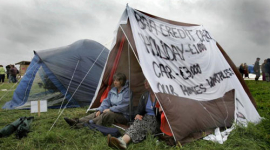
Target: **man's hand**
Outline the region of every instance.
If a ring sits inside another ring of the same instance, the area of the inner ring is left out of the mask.
[[[135,120],[142,120],[143,116],[142,116],[138,114],[135,116]]]
[[[102,111],[104,112],[102,113],[110,112],[110,109],[106,109]]]
[[[101,114],[100,110],[99,112],[98,110],[95,115],[97,117]]]

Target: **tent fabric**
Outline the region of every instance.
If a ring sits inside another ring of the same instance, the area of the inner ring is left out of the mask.
[[[66,46],[44,50],[34,52],[35,55],[28,68],[26,73],[19,84],[14,93],[12,100],[6,103],[3,107],[3,109],[12,109],[20,107],[29,102],[28,101],[29,95],[31,88],[34,89],[36,85],[33,85],[33,81],[37,75],[41,77],[43,83],[40,83],[44,88],[51,89],[44,92],[54,92],[53,90],[60,92],[63,96],[59,100],[62,101],[64,95],[66,96],[65,103],[70,100],[69,106],[73,107],[77,107],[86,106],[90,104],[95,92],[99,82],[99,80],[108,56],[109,50],[99,43],[95,41],[91,40],[83,39]],[[49,81],[49,84],[45,84],[45,79]],[[60,103],[61,104],[57,103],[58,107],[62,104]],[[56,101],[51,103],[55,105]],[[52,87],[45,87],[46,85]],[[38,100],[38,94],[36,100]]]
[[[74,100],[70,93],[65,94],[65,93],[67,92],[67,88],[63,86],[61,82],[57,79],[53,72],[52,73],[48,67],[47,69],[47,67],[43,62],[41,65],[45,75],[46,75],[46,81],[42,81],[48,85],[45,84],[45,88],[47,88],[53,92],[58,91],[63,95],[66,94],[65,95],[65,99],[70,100],[69,107],[78,107],[80,106],[77,101]],[[47,82],[49,81],[50,83]]]
[[[2,108],[5,109],[13,109],[26,103],[27,99],[28,96],[34,79],[35,75],[40,67],[41,66],[40,61],[40,60],[36,55],[32,60],[25,74],[18,85],[15,91],[14,92],[12,100],[7,102]]]
[[[161,119],[160,126],[160,130],[164,133],[169,136],[172,136],[172,133],[167,121],[164,113],[162,111],[161,113],[161,117],[160,115]],[[161,107],[159,103],[157,102],[155,107],[160,109],[160,107]]]
[[[234,64],[222,48],[202,25],[191,24],[172,21],[161,18],[139,11],[127,6],[120,20],[115,37],[115,43],[112,47],[105,67],[105,71],[101,80],[101,84],[97,91],[89,109],[100,106],[100,98],[108,83],[108,79],[113,66],[111,65],[115,58],[123,35],[126,37],[127,42],[123,45],[123,50],[116,72],[120,72],[124,73],[129,77],[130,83],[130,88],[133,93],[133,105],[138,104],[139,97],[144,91],[143,81],[146,77],[163,110],[165,117],[175,141],[183,143],[189,142],[191,138],[197,139],[209,134],[216,128],[231,127],[233,122],[244,124],[248,122],[259,122],[261,118],[255,108],[256,104],[249,90]],[[130,57],[131,62],[131,66],[128,66],[128,49],[132,49],[133,53]],[[131,68],[130,75],[128,68]]]
[[[173,135],[167,121],[164,113],[162,111],[161,115],[161,119],[160,130],[164,133],[169,136],[173,136]]]
[[[110,90],[110,87],[113,81],[113,76],[115,72],[117,67],[118,67],[119,60],[123,49],[123,45],[125,41],[125,38],[124,35],[121,41],[120,46],[115,59],[113,65],[113,67],[111,71],[108,83],[108,86],[102,95],[100,100],[101,104],[103,100],[107,97]]]
[[[218,127],[230,127],[234,120],[234,110],[235,106],[234,99],[235,94],[233,90],[226,92],[224,96],[210,101],[196,101],[187,98],[183,98],[179,99],[178,97],[172,95],[157,93],[158,99],[170,99],[171,101],[170,103],[162,101],[161,105],[165,108],[169,107],[172,108],[165,111],[173,132],[179,133],[181,134],[175,134],[176,139],[183,139],[191,133],[196,132],[201,132],[201,136],[205,130],[210,129],[214,129]],[[177,116],[175,116],[175,109],[178,109]],[[180,119],[176,119],[175,117],[179,117]],[[226,113],[230,111],[232,113]]]

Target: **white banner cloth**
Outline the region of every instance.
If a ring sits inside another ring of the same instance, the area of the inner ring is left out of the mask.
[[[141,67],[145,76],[149,82],[152,88],[155,93],[165,93],[175,95],[175,96],[188,98],[199,101],[209,101],[223,96],[227,92],[235,88],[235,121],[240,122],[245,124],[247,121],[256,122],[260,121],[260,117],[259,115],[232,69],[218,48],[216,42],[206,29],[202,26],[179,26],[167,23],[148,16],[127,6],[127,10],[124,12],[122,20],[129,18],[134,39]]]

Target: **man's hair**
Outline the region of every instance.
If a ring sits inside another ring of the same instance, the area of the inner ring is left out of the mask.
[[[116,73],[115,75],[114,73],[113,80],[121,81],[120,82],[122,87],[123,86],[124,86],[126,82],[126,75],[122,73]]]

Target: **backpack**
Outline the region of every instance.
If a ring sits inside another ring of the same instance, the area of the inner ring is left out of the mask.
[[[107,127],[103,126],[90,123],[85,123],[84,126],[89,128],[91,130],[95,130],[101,132],[104,136],[108,136],[106,135],[110,134],[114,137],[118,137],[122,135],[121,134],[120,131],[116,128],[111,127]]]
[[[5,126],[5,127],[0,130],[0,138],[3,137],[7,137],[9,136],[16,131],[16,137],[20,139],[23,137],[27,136],[27,135],[30,131],[30,125],[31,123],[34,118],[35,117],[22,117],[18,119],[10,124]]]
[[[30,124],[31,124],[33,119],[35,118],[33,117],[24,117],[24,119],[20,125],[18,127],[16,131],[16,138],[20,139],[27,136],[27,135],[30,131]]]
[[[21,123],[22,121],[20,117],[19,119],[18,119],[15,121],[7,125],[3,128],[0,130],[0,138],[3,137],[7,137],[9,136],[16,131],[16,130]]]

